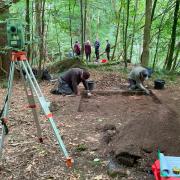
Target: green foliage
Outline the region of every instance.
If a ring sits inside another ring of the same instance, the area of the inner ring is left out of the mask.
[[[100,160],[96,161],[95,160],[97,159],[92,160],[94,161],[90,161],[90,163],[93,167],[97,167],[102,166],[102,162]]]
[[[180,74],[176,73],[177,72],[172,72],[164,70],[155,70],[154,74],[153,72],[152,80],[158,79],[162,79],[166,81],[166,84],[176,84],[180,83],[179,80],[179,78],[178,78],[180,75]]]
[[[80,5],[78,0],[47,0],[45,8],[45,21],[46,37],[45,41],[48,54],[54,54],[57,52],[61,53],[64,59],[64,51],[72,51],[71,47],[70,26],[70,18],[72,24],[71,31],[73,44],[77,40],[81,39]],[[119,10],[121,7],[120,20],[120,26],[118,42],[115,55],[115,60],[121,54],[123,47],[123,34],[126,16],[127,1],[123,0],[122,1],[116,0],[111,1],[103,0],[87,0],[87,10],[86,39],[90,40],[91,44],[93,44],[97,36],[99,39],[101,44],[100,48],[100,52],[104,52],[106,43],[105,40],[109,39],[111,45],[114,45],[118,21],[117,16]],[[155,53],[158,34],[158,29],[160,25],[162,17],[164,16],[161,31],[158,49],[156,67],[162,68],[167,55],[168,45],[170,41],[172,24],[175,1],[163,0],[158,0],[151,27],[150,62],[152,66]],[[127,40],[128,50],[128,59],[130,55],[131,44],[133,29],[133,21],[135,14],[136,16],[134,40],[132,63],[139,63],[142,51],[143,33],[145,18],[145,1],[138,1],[137,11],[134,10],[136,0],[130,0],[130,11]],[[10,10],[12,17],[18,17],[25,21],[25,1],[21,0],[12,6]],[[33,0],[30,0],[30,13],[31,25],[33,29],[34,39],[31,40],[32,44],[36,40],[40,41],[36,35],[35,28],[36,30],[35,17],[36,13],[34,7]],[[180,40],[180,28],[177,28],[177,41],[178,43]],[[179,18],[177,27],[180,25],[180,20]],[[94,47],[93,52],[94,54]]]
[[[8,87],[8,82],[6,80],[2,80],[0,83],[0,87],[5,89],[6,88]]]
[[[76,151],[80,152],[88,150],[87,149],[87,148],[86,144],[78,144],[77,148],[76,146]]]

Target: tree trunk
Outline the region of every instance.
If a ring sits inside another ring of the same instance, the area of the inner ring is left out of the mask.
[[[5,47],[7,45],[6,32],[6,23],[4,22],[5,23],[0,23],[0,78],[3,75],[8,75],[9,69],[10,60],[10,56],[9,53],[5,52],[4,46]],[[9,16],[9,7],[6,7],[4,3],[5,2],[2,2],[0,3],[1,7],[5,7],[1,9],[0,10],[0,15],[1,13],[0,19],[1,21],[5,21]]]
[[[32,12],[31,17],[32,21],[31,26],[31,39],[32,41],[30,49],[31,49],[30,58],[31,56],[31,63],[30,61],[31,67],[33,65],[34,61],[34,48],[35,46],[33,41],[34,37],[34,23],[35,25],[34,18],[34,3],[32,0],[31,7],[31,14]]]
[[[90,40],[92,36],[91,35],[91,31],[92,27],[90,26],[92,26],[92,22],[91,17],[90,8],[87,8],[87,13],[86,17],[87,15],[86,20],[86,40]],[[88,24],[88,29],[87,27]]]
[[[149,48],[150,38],[151,24],[151,20],[152,4],[152,0],[146,0],[146,5],[145,20],[144,34],[143,43],[143,50],[141,58],[141,62],[143,66],[148,66],[149,60]]]
[[[55,26],[56,38],[57,36],[56,40],[58,48],[60,59],[61,60],[62,60],[62,56],[61,47],[61,42],[59,38],[59,34],[58,29],[59,29],[57,25],[57,23],[60,27],[60,24],[58,20],[58,17],[57,17],[55,22]],[[55,7],[55,2],[54,4],[54,8],[55,12],[58,12],[56,5]],[[56,18],[56,13],[55,16]]]
[[[29,14],[30,4],[29,0],[26,0],[26,41],[28,44],[27,55],[28,61],[30,57],[30,18]]]
[[[118,36],[119,36],[120,24],[120,19],[121,15],[120,17],[121,13],[121,9],[122,7],[120,3],[119,11],[115,14],[116,16],[117,26],[116,30],[115,43],[112,55],[111,60],[115,59],[114,58],[117,46]]]
[[[111,59],[112,60],[113,60],[115,55],[117,44],[119,34],[120,26],[120,16],[118,22],[117,26],[115,39],[115,43],[112,56]]]
[[[161,33],[162,23],[164,18],[162,18],[160,24],[158,31],[157,41],[156,44],[156,48],[153,62],[153,70],[155,67],[156,63],[156,59],[158,50],[160,37]],[[164,17],[164,16],[163,15],[163,17]]]
[[[127,48],[128,50],[127,45],[127,32],[129,20],[129,12],[130,0],[127,0],[127,8],[126,23],[125,29],[124,44],[124,57],[125,67],[127,67]]]
[[[175,56],[173,61],[174,61],[172,70],[175,70],[177,65],[179,61],[178,60],[180,49],[180,41],[177,45],[176,49],[177,49]],[[179,60],[180,60],[180,59],[179,58]]]
[[[134,42],[134,38],[136,25],[135,22],[136,22],[136,18],[138,6],[138,0],[135,1],[134,12],[135,14],[133,20],[133,26],[132,39],[131,44],[130,57],[130,62],[132,59],[133,50]]]
[[[45,35],[44,37],[45,33],[45,18],[44,20],[45,8],[46,0],[42,0],[42,3],[41,8],[42,6],[41,10],[42,8],[41,13],[41,32],[40,36],[41,38],[40,43],[41,41],[40,46],[40,57],[39,68],[39,72],[41,72],[42,67],[42,63],[45,62],[45,44],[44,46],[45,40]]]
[[[72,17],[71,10],[71,5],[70,0],[69,1],[69,27],[70,41],[71,48],[73,51],[73,47],[72,34],[72,19],[71,15]]]
[[[171,38],[171,42],[169,54],[167,58],[167,65],[166,69],[169,70],[171,69],[173,61],[173,56],[175,44],[176,38],[176,31],[178,18],[178,14],[179,8],[180,0],[176,0],[176,4],[174,14],[174,20],[172,28]]]
[[[42,64],[44,60],[44,35],[45,23],[44,16],[45,10],[45,6],[46,0],[36,0],[35,6],[36,14],[36,32],[39,39],[38,46],[39,57],[38,70],[39,74],[37,75],[40,76],[41,74]]]
[[[123,9],[123,15],[122,22],[123,20],[122,29],[122,44],[123,48],[122,46],[123,51],[122,55],[124,60],[124,51],[125,37],[125,9]]]
[[[165,69],[167,65],[168,60],[168,56],[170,51],[171,39],[170,39],[168,43],[168,49],[167,47],[168,50],[165,60],[163,68]]]
[[[61,45],[59,39],[59,34],[57,28],[58,30],[57,25],[57,23],[55,23],[55,27],[56,35],[57,38],[56,39],[58,47],[59,54],[60,56],[60,60],[62,60],[62,58],[61,53],[62,55],[61,50]]]
[[[151,18],[151,23],[152,23],[155,11],[157,3],[157,0],[154,0],[152,11]]]
[[[38,45],[36,46],[38,46],[36,50],[36,58],[37,60],[39,56],[39,60],[38,69],[40,65],[42,60],[40,59],[40,55],[41,39],[41,8],[42,0],[35,0],[35,8],[36,24],[36,28],[35,26],[36,30],[36,34],[38,41]]]
[[[83,31],[84,30],[83,34],[84,38],[83,36],[84,43],[86,40],[86,29],[87,15],[87,0],[85,0],[84,9],[84,27]]]
[[[96,38],[100,38],[97,36],[99,36],[100,22],[100,11],[98,11],[97,23],[97,27],[96,30],[97,28],[96,33]]]
[[[158,51],[159,46],[160,34],[161,36],[162,25],[164,18],[166,14],[167,13],[164,13],[161,19],[161,20],[158,30],[158,35],[156,44],[156,48],[153,62],[153,70],[155,67],[156,63],[156,59]],[[168,8],[169,2],[167,3],[167,7],[166,10]],[[151,21],[152,19],[154,17],[151,17]]]
[[[83,19],[84,21],[83,14],[83,0],[80,0],[80,6],[81,20],[81,53],[82,59],[83,61],[84,49],[84,23]]]

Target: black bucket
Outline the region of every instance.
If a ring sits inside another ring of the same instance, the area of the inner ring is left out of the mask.
[[[92,91],[93,90],[95,86],[95,82],[91,80],[88,80],[87,82],[88,90]]]
[[[158,79],[154,81],[154,89],[163,89],[165,84],[165,81],[163,80]]]

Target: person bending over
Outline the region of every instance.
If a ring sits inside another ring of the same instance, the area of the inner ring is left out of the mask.
[[[139,66],[135,67],[131,70],[131,71],[128,77],[129,85],[129,89],[134,90],[138,89],[142,90],[146,92],[146,94],[150,94],[150,91],[146,88],[145,88],[143,84],[146,79],[147,81],[149,74],[149,73],[147,69],[143,67]]]
[[[79,68],[71,68],[62,75],[58,80],[58,86],[56,90],[51,91],[51,93],[56,94],[62,94],[69,95],[71,94],[80,95],[79,88],[78,90],[78,85],[82,82],[86,90],[88,90],[88,89],[88,86],[86,80],[90,77],[90,73],[87,71],[83,69]],[[88,91],[88,96],[92,95]]]

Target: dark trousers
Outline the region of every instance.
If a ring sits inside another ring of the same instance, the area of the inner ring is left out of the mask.
[[[86,61],[87,63],[90,62],[91,54],[86,53]]]
[[[61,78],[59,78],[58,81],[58,87],[57,91],[58,93],[56,94],[63,94],[68,95],[73,94],[72,86],[70,85],[65,81]]]
[[[136,85],[136,81],[132,79],[128,79],[129,85],[129,87],[131,87],[135,85]]]
[[[110,60],[110,52],[106,52],[107,55],[107,59]]]
[[[99,58],[99,50],[95,50],[96,60],[100,59]]]
[[[132,79],[128,79],[129,83],[128,89],[129,88],[132,90],[139,90],[139,86],[138,88],[136,81]]]
[[[75,52],[76,56],[80,56],[82,54],[79,52]]]

